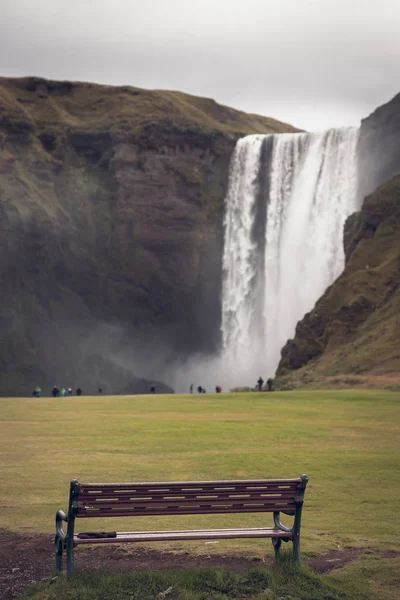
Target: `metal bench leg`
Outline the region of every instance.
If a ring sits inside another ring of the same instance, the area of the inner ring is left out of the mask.
[[[55,542],[56,562],[56,570],[61,571],[62,571],[63,551],[63,543],[61,539],[56,536],[55,538]]]
[[[297,563],[300,564],[300,534],[299,532],[294,534],[293,541],[293,556]]]
[[[75,519],[78,509],[78,504],[77,499],[79,495],[79,491],[80,487],[78,482],[72,479],[70,487],[70,494],[69,509],[67,523],[66,554],[67,552],[67,573],[68,577],[72,576],[74,572],[74,537]]]
[[[281,538],[272,538],[272,543],[274,547],[275,553],[275,559],[277,560],[280,554],[281,545],[282,541]]]
[[[68,524],[66,542],[67,566],[67,573],[68,577],[72,576],[74,572],[74,536],[75,516],[72,510],[68,518]]]
[[[73,536],[68,536],[66,542],[67,565],[67,571],[68,577],[72,576],[74,572],[74,555]]]
[[[297,563],[300,564],[300,535],[301,523],[302,511],[304,499],[304,494],[308,479],[308,475],[301,475],[302,483],[301,491],[299,497],[299,504],[297,505],[294,522],[293,530],[293,556]]]

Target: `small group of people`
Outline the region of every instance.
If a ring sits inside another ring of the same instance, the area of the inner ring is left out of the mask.
[[[197,392],[200,393],[206,393],[206,389],[199,385],[197,388]],[[193,393],[194,383],[190,384],[190,392],[191,394]]]
[[[206,393],[206,389],[199,385],[197,388],[197,392],[200,393]],[[215,388],[216,393],[221,393],[222,391],[222,387],[219,385],[218,384]],[[191,395],[193,392],[194,386],[193,382],[192,384],[190,384],[190,391]]]
[[[264,381],[261,376],[260,376],[258,380],[257,381],[257,388],[260,393],[263,389]],[[268,378],[266,383],[267,385],[267,391],[272,391],[273,384],[273,380],[274,379]]]
[[[55,397],[60,397],[58,396],[64,397],[68,395],[72,395],[72,389],[71,387],[65,388],[64,387],[60,389],[56,386],[53,386],[52,391],[52,396]]]
[[[64,387],[60,389],[55,385],[54,385],[51,392],[53,397],[62,397],[71,396],[73,392],[71,387],[65,388]],[[32,396],[39,398],[41,395],[42,389],[38,386],[32,391]],[[82,394],[82,388],[78,387],[75,392],[77,396],[83,395]]]

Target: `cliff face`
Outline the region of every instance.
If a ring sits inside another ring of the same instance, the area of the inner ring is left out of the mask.
[[[249,133],[271,133],[296,131],[292,127],[273,120],[232,110],[210,100],[177,93],[48,81],[36,78],[16,79],[0,78],[0,389],[0,393],[26,393],[27,386],[78,385],[92,389],[100,384],[105,391],[125,388],[136,374],[158,379],[158,353],[164,357],[215,349],[219,341],[223,201],[227,185],[230,156],[238,138]]]
[[[376,109],[372,114],[362,121],[360,131],[358,149],[359,197],[362,199],[396,174],[400,172],[400,94],[397,94],[392,100]]]
[[[317,375],[372,372],[379,373],[398,372],[400,363],[400,174],[366,197],[361,211],[348,219],[345,232],[346,265],[343,273],[316,303],[315,308],[298,323],[294,339],[288,341],[283,349],[277,375],[282,376],[294,370],[299,370],[297,376],[308,375],[310,380]]]

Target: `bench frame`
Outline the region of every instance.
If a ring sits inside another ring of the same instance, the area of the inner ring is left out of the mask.
[[[308,475],[303,475],[295,479],[248,480],[188,482],[120,483],[109,484],[80,483],[76,480],[71,480],[68,513],[59,510],[56,515],[56,533],[55,537],[56,569],[62,571],[63,552],[66,552],[68,576],[74,573],[74,548],[81,544],[123,543],[127,542],[146,543],[152,541],[249,538],[271,538],[277,559],[282,542],[292,541],[294,559],[300,563],[300,533],[302,510]],[[75,519],[94,517],[140,516],[190,514],[214,514],[245,513],[250,512],[272,512],[274,524],[273,528],[250,528],[133,532],[114,532],[110,534],[75,534]],[[294,517],[293,526],[289,528],[282,524],[280,518],[280,512]],[[67,522],[67,531],[63,531],[63,522]]]

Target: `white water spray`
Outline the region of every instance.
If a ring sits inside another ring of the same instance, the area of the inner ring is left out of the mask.
[[[294,333],[296,324],[342,271],[344,266],[343,231],[345,219],[358,208],[356,194],[356,150],[358,128],[332,130],[319,134],[284,134],[269,136],[249,136],[239,141],[232,158],[229,188],[226,200],[225,233],[223,265],[222,322],[223,352],[218,365],[223,378],[229,377],[228,385],[253,385],[260,374],[265,378],[273,375],[279,362],[281,348]]]
[[[258,187],[258,178],[261,149],[264,136],[249,136],[238,141],[231,162],[230,181],[226,200],[227,210],[225,216],[225,239],[223,259],[224,279],[222,325],[224,348],[233,347],[237,353],[246,352],[252,344],[258,294],[257,278],[257,244],[252,235],[255,216],[255,206]]]

